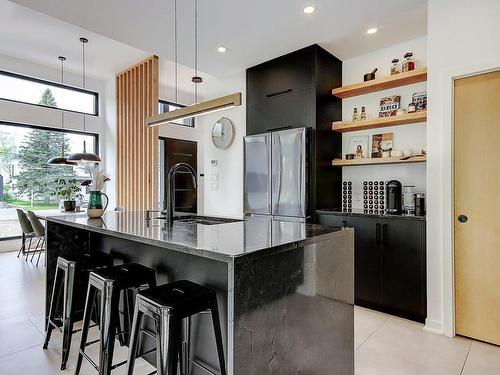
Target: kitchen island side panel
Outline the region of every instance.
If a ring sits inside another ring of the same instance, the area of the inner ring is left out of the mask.
[[[353,266],[353,230],[347,230],[328,240],[287,251],[250,255],[236,260],[234,266],[234,374],[243,375],[272,374],[327,374],[354,375],[354,347]]]

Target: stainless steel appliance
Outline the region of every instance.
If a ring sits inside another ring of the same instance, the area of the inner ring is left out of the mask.
[[[268,215],[278,219],[291,219],[305,221],[309,213],[308,206],[308,182],[309,178],[308,169],[308,128],[302,127],[244,137],[244,215]]]
[[[387,214],[398,215],[402,215],[402,186],[400,182],[396,180],[391,180],[386,183],[386,210]]]

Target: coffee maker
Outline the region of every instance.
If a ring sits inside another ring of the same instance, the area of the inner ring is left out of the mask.
[[[399,181],[395,180],[391,180],[386,183],[386,213],[392,215],[402,215],[402,185]]]

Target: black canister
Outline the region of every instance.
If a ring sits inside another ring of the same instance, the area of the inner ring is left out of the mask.
[[[417,193],[414,195],[415,203],[415,215],[418,216],[424,216],[426,215],[425,204],[425,194],[423,193]]]
[[[386,213],[392,215],[402,215],[402,185],[399,181],[395,180],[391,180],[386,183]]]

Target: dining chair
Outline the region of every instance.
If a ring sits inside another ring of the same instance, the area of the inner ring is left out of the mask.
[[[26,241],[29,240],[28,251],[31,247],[31,245],[34,235],[34,231],[30,221],[24,211],[20,209],[16,209],[19,222],[21,227],[22,235],[22,243],[19,251],[17,257],[21,256],[21,253],[26,254]]]
[[[28,217],[31,224],[33,228],[34,233],[34,237],[38,239],[37,246],[32,256],[31,261],[33,261],[35,254],[38,248],[38,256],[36,266],[38,266],[41,254],[44,250],[45,240],[45,228],[44,226],[34,212],[30,211],[27,211]]]

